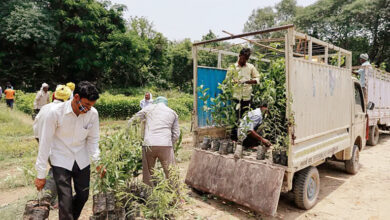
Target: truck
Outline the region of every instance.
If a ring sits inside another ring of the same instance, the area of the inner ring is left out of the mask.
[[[390,73],[380,69],[370,66],[360,66],[356,67],[353,67],[353,69],[359,69],[365,71],[365,81],[367,92],[367,102],[370,103],[370,102],[374,104],[374,108],[372,110],[368,110],[368,116],[369,132],[367,140],[367,144],[373,146],[377,145],[380,137],[380,133],[388,133],[390,128],[390,96],[387,94],[390,94]]]
[[[345,163],[346,173],[355,174],[359,171],[359,152],[366,146],[367,118],[367,110],[364,104],[362,88],[358,80],[352,76],[352,63],[351,52],[296,31],[293,24],[263,30],[193,43],[192,51],[193,57],[194,86],[193,138],[194,148],[184,183],[195,190],[213,194],[222,198],[247,207],[255,211],[272,216],[276,214],[279,198],[281,192],[292,192],[297,206],[303,209],[309,209],[315,205],[318,197],[320,186],[320,180],[319,173],[316,167],[328,160],[333,160]],[[288,132],[287,165],[276,164],[268,160],[260,160],[247,156],[237,159],[231,154],[224,155],[208,150],[204,150],[199,147],[204,137],[221,138],[227,138],[227,128],[214,126],[207,123],[211,117],[209,113],[205,111],[197,88],[201,86],[208,88],[209,97],[215,97],[219,94],[218,84],[223,82],[227,69],[222,67],[222,56],[233,56],[238,54],[217,48],[205,47],[209,44],[226,41],[235,39],[241,39],[263,49],[274,51],[269,56],[257,57],[267,63],[276,54],[284,56],[286,80],[285,86],[288,103],[286,113],[288,120]],[[217,66],[198,66],[198,51],[207,51],[218,54]],[[269,43],[279,41],[277,48]],[[248,39],[252,36],[259,36],[256,38]]]

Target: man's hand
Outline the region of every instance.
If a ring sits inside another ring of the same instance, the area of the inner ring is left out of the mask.
[[[246,84],[257,84],[257,81],[255,80],[249,80],[244,82]]]
[[[106,173],[106,169],[105,168],[103,169],[102,170],[103,166],[104,165],[100,165],[96,167],[97,172],[100,174],[100,178],[104,178],[104,177]]]
[[[36,178],[34,184],[35,182],[35,185],[38,191],[41,191],[43,188],[46,182],[46,179],[42,179]]]
[[[271,146],[273,144],[268,140],[263,138],[263,142],[262,140],[263,143],[267,148]]]

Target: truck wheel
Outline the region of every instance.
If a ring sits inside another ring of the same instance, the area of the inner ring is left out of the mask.
[[[294,182],[294,190],[295,202],[298,207],[302,209],[306,209],[307,210],[311,208],[316,204],[319,192],[320,186],[320,179],[318,171],[316,167],[309,167],[300,171],[296,174],[296,178]]]
[[[379,140],[379,129],[377,125],[373,125],[375,126],[370,126],[369,133],[369,138],[367,142],[368,145],[373,146],[377,145],[377,144]]]
[[[359,149],[357,145],[354,145],[353,150],[352,156],[350,160],[345,161],[345,168],[347,173],[352,174],[356,174],[358,172],[359,168]]]

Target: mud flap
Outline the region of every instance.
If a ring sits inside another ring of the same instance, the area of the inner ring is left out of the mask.
[[[223,155],[198,149],[194,150],[186,177],[185,183],[196,189],[213,194],[225,199],[247,207],[255,211],[269,215],[274,216],[276,212],[279,199],[284,172],[283,168],[266,164],[259,161],[243,159],[235,160],[232,155]]]

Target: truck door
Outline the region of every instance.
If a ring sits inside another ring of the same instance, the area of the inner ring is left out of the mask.
[[[364,104],[363,93],[361,87],[358,83],[354,83],[354,104],[353,131],[354,136],[353,134],[354,139],[351,141],[355,141],[358,136],[360,136],[362,141],[362,146],[361,147],[365,146],[365,140],[366,142],[365,136],[366,124],[365,122],[366,108]]]

